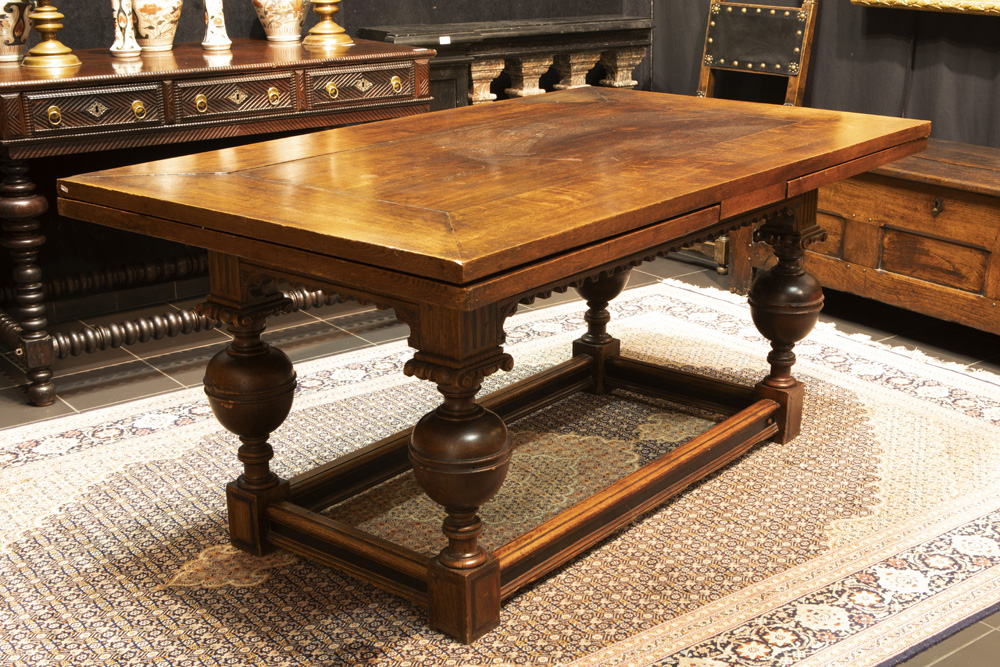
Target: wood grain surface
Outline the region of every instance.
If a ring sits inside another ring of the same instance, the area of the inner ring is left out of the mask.
[[[809,184],[814,187],[866,170],[850,163],[895,146],[901,154],[920,150],[930,128],[928,122],[633,91],[583,88],[532,98],[348,128],[78,176],[60,181],[60,197],[189,225],[218,233],[217,250],[226,251],[244,237],[462,285],[570,249],[595,243],[692,211],[719,205],[724,218],[785,199],[789,181],[818,174]]]

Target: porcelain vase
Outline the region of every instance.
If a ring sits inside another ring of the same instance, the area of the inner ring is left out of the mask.
[[[204,0],[205,6],[205,12],[206,30],[204,39],[202,43],[203,48],[208,51],[222,51],[230,49],[231,41],[227,34],[223,9],[223,0]]]
[[[181,12],[183,0],[133,0],[133,8],[137,41],[143,52],[157,52],[171,50]]]
[[[27,15],[33,4],[30,0],[5,0],[0,7],[0,48],[0,62],[15,62],[20,60],[24,53],[28,29],[27,20]]]
[[[141,48],[136,40],[133,7],[133,0],[111,0],[112,12],[115,33],[114,42],[110,48],[110,52],[113,56],[126,58],[135,57],[140,54]]]
[[[268,40],[279,42],[297,41],[301,38],[302,30],[311,0],[252,0],[255,9]]]

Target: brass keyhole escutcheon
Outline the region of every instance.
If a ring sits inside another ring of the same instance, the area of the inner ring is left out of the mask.
[[[326,86],[326,91],[330,99],[337,99],[339,96],[339,90],[335,82],[329,82]]]
[[[53,126],[57,126],[61,124],[62,120],[61,112],[58,106],[53,105],[47,108],[47,115],[49,123]]]
[[[208,109],[208,101],[207,97],[203,94],[198,94],[195,98],[195,102],[196,110],[200,113],[205,113]]]
[[[132,103],[131,107],[133,111],[135,118],[139,120],[142,120],[146,118],[147,113],[143,103],[141,100],[137,100]]]
[[[278,89],[274,87],[268,88],[268,97],[269,103],[273,106],[277,106],[280,102],[280,93]]]
[[[398,94],[403,91],[403,84],[401,78],[398,76],[393,76],[390,81],[393,91]]]

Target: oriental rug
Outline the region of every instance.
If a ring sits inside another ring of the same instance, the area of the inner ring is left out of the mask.
[[[15,666],[70,665],[464,666],[521,665],[729,667],[734,665],[871,667],[893,664],[1000,604],[1000,376],[965,371],[820,325],[797,350],[796,374],[807,386],[803,434],[788,445],[764,444],[505,603],[500,627],[468,647],[426,628],[424,611],[413,604],[282,551],[257,559],[228,546],[223,487],[238,471],[233,438],[216,424],[200,390],[190,390],[0,432],[0,664]],[[512,425],[517,449],[505,490],[483,510],[486,543],[501,543],[525,522],[537,521],[704,429],[716,416],[633,396],[602,398],[585,395]],[[432,386],[402,376],[410,350],[401,342],[301,364],[294,413],[273,437],[275,471],[286,477],[410,425],[438,401]],[[768,346],[753,328],[745,302],[728,294],[668,282],[629,290],[611,306],[611,329],[631,355],[748,384],[762,377]],[[585,326],[578,303],[518,314],[507,322],[508,344],[517,368],[488,378],[487,391],[564,359]],[[441,517],[403,476],[391,481],[380,494],[328,512],[434,552]]]

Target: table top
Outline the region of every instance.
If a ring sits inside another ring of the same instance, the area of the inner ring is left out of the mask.
[[[317,133],[72,177],[60,181],[59,198],[163,221],[166,238],[183,238],[177,226],[197,230],[198,245],[239,256],[241,244],[262,243],[454,285],[465,285],[579,248],[591,246],[697,210],[718,221],[871,169],[922,149],[930,130],[929,122],[811,109],[589,87]],[[128,217],[93,215],[94,222],[129,228]]]

